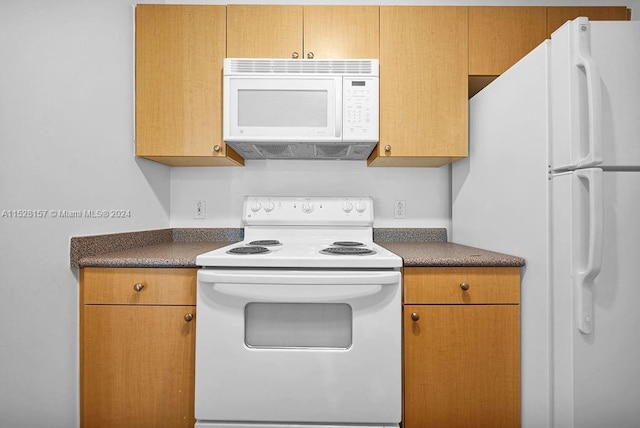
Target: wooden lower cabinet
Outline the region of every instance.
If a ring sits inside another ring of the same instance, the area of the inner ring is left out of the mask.
[[[196,269],[137,268],[82,268],[80,274],[80,378],[81,427],[194,427],[195,313]]]
[[[519,268],[467,267],[463,268],[404,268],[404,407],[403,428],[446,427],[520,427],[520,318],[519,295],[520,283]]]

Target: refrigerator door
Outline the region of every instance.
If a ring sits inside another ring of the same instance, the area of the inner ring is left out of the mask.
[[[579,18],[566,24],[551,35],[551,138],[552,142],[551,159],[552,170],[557,171],[595,166],[605,168],[640,168],[640,145],[637,140],[640,133],[640,22],[591,22],[584,18]]]
[[[640,368],[640,342],[636,328],[640,325],[640,311],[636,308],[640,298],[640,222],[636,219],[640,208],[640,171],[627,171],[609,172],[598,169],[583,170],[553,175],[551,188],[552,200],[552,302],[553,420],[556,427],[636,427],[640,418]]]

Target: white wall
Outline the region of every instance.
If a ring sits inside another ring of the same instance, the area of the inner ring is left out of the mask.
[[[363,163],[250,161],[246,168],[171,168],[133,157],[133,0],[0,0],[0,427],[78,426],[78,376],[77,273],[68,267],[70,236],[177,226],[239,226],[238,212],[243,194],[370,194],[376,199],[377,226],[447,227],[449,223],[449,168],[425,169],[366,168]],[[130,219],[51,219],[53,210],[123,209],[132,211]],[[2,217],[3,210],[47,210],[47,218],[31,219]],[[195,199],[207,200],[207,220],[193,220],[190,207]],[[393,220],[392,205],[395,199],[407,200],[407,219]],[[451,1],[446,4],[504,4],[498,1]],[[640,16],[640,0],[622,0],[632,5],[635,20]],[[566,0],[564,4],[602,4],[602,0]],[[514,1],[510,4],[546,4],[550,1]],[[402,4],[436,4],[432,1],[412,0]],[[362,4],[395,3],[390,1],[358,1]],[[276,0],[269,3],[301,3],[289,0]]]
[[[247,162],[244,168],[174,168],[171,173],[171,226],[176,227],[241,227],[242,199],[247,195],[297,196],[370,196],[374,198],[375,227],[450,227],[450,211],[449,166],[437,168],[368,168],[365,161],[304,161],[262,160]],[[206,200],[207,219],[193,220],[194,200]],[[406,219],[394,219],[393,206],[395,200],[404,200],[406,204]]]
[[[78,235],[166,227],[169,222],[169,168],[153,162],[134,158],[132,53],[133,11],[131,1],[39,1],[1,0],[0,5],[0,207],[0,427],[70,427],[78,425],[78,289],[76,273],[69,268],[69,238]],[[81,210],[86,209],[131,209],[131,217],[126,219],[52,218],[50,210]],[[10,210],[47,210],[47,217],[39,219],[9,218]]]

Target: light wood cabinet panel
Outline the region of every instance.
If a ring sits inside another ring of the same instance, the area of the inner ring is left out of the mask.
[[[167,305],[196,305],[196,281],[197,269],[153,268],[95,268],[83,268],[83,304],[144,304]],[[135,290],[137,283],[143,287],[139,290]]]
[[[80,403],[81,423],[82,427],[194,427],[195,341],[195,293],[196,269],[121,269],[83,268],[80,272]],[[145,301],[131,302],[125,295],[137,292],[130,290],[130,280],[141,280],[147,282],[140,294],[150,290],[152,297]],[[99,292],[99,288],[114,290]],[[175,290],[175,300],[170,299]],[[164,291],[153,291],[154,287]],[[157,301],[161,304],[150,304]]]
[[[467,129],[468,25],[467,7],[395,6],[380,6],[380,142],[368,160],[368,164],[374,166],[439,166],[468,156]]]
[[[547,7],[548,14],[547,19],[547,38],[565,22],[579,17],[584,16],[592,20],[630,20],[630,10],[623,6],[615,7],[616,6],[601,7],[597,6],[587,7],[554,7]]]
[[[170,165],[242,165],[244,160],[231,149],[226,147],[222,139],[222,66],[226,50],[226,6],[171,5],[143,5],[136,6],[136,155]]]
[[[227,10],[227,57],[234,58],[292,58],[293,53],[297,52],[301,58],[303,54],[303,6],[267,5],[228,5]]]
[[[292,58],[295,52],[299,58],[306,58],[309,52],[313,52],[313,58],[378,58],[378,44],[379,8],[375,6],[295,6],[273,5],[228,5],[227,57]]]
[[[449,427],[518,427],[520,423],[520,344],[519,267],[444,267],[426,268],[408,267],[403,270],[404,296],[403,316],[404,346],[404,403],[403,428]],[[460,282],[469,284],[468,290],[461,290]]]
[[[545,7],[489,7],[469,7],[469,75],[498,76],[546,39],[547,11]]]
[[[404,338],[405,398],[403,428],[447,427],[520,427],[520,384],[519,307],[515,305],[405,305],[404,310]],[[411,319],[411,313],[419,314],[418,322]]]
[[[304,46],[305,58],[310,51],[315,58],[321,59],[342,58],[379,58],[379,7],[375,6],[304,6]]]
[[[518,304],[520,300],[520,273],[517,267],[436,267],[432,268],[412,268],[404,271],[404,302],[416,304],[498,304]]]

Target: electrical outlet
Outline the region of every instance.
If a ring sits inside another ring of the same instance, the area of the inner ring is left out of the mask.
[[[206,208],[205,201],[203,200],[196,200],[194,203],[194,219],[205,219],[206,217]]]
[[[395,201],[394,202],[394,218],[399,219],[404,219],[406,214],[406,208],[405,201],[403,200],[397,200]]]

